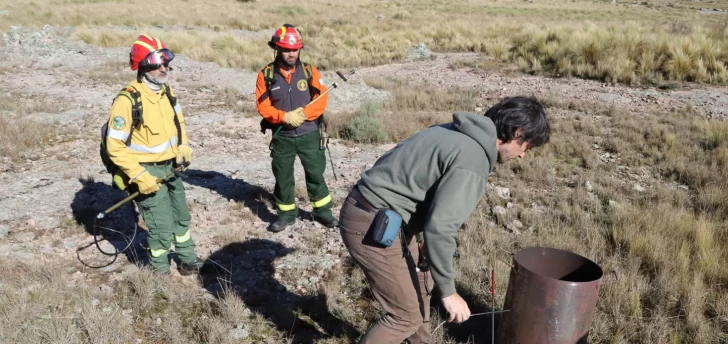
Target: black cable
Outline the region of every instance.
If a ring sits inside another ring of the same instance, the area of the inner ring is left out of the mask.
[[[128,250],[133,245],[138,229],[138,225],[137,221],[134,221],[134,225],[133,234],[131,238],[126,234],[108,227],[99,226],[97,222],[100,219],[94,217],[92,232],[94,238],[93,242],[87,245],[79,247],[77,250],[77,258],[84,266],[95,269],[110,266],[115,262],[120,254]],[[111,253],[104,251],[99,244],[99,228],[112,232],[120,234],[127,243],[127,246],[120,250],[114,247],[115,252]],[[94,245],[95,245],[98,251],[104,255],[114,257],[112,261],[104,265],[90,265],[83,261],[80,256],[80,252]],[[131,216],[134,220],[136,217],[136,213],[133,204],[130,206]]]

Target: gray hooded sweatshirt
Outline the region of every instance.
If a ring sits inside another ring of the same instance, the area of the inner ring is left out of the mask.
[[[364,198],[377,208],[387,207],[402,215],[407,233],[414,235],[423,232],[427,257],[435,284],[444,298],[455,293],[453,258],[456,247],[456,232],[472,213],[485,192],[488,176],[497,160],[496,129],[490,118],[475,113],[458,112],[453,114],[453,122],[430,127],[402,141],[394,148],[379,158],[372,168],[362,173],[361,178],[357,185]]]

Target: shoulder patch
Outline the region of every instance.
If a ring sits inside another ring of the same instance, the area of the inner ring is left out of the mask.
[[[306,80],[299,80],[297,83],[297,88],[301,91],[306,91],[308,88],[308,84]]]
[[[117,116],[113,118],[112,123],[112,128],[118,130],[120,130],[124,128],[126,124],[126,123],[125,119],[119,116]]]

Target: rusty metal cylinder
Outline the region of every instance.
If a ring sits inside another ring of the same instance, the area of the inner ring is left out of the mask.
[[[498,343],[503,344],[565,344],[586,343],[593,313],[597,302],[600,282],[603,274],[602,269],[593,261],[571,252],[552,248],[534,247],[520,250],[513,257],[513,267],[510,274],[506,297],[503,309],[510,310],[502,315]]]

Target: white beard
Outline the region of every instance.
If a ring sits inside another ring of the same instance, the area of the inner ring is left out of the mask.
[[[168,78],[168,75],[165,76],[161,78],[155,77],[150,76],[147,72],[144,76],[143,80],[147,87],[151,90],[155,92],[157,92],[162,89],[161,88],[163,84],[167,82]]]

